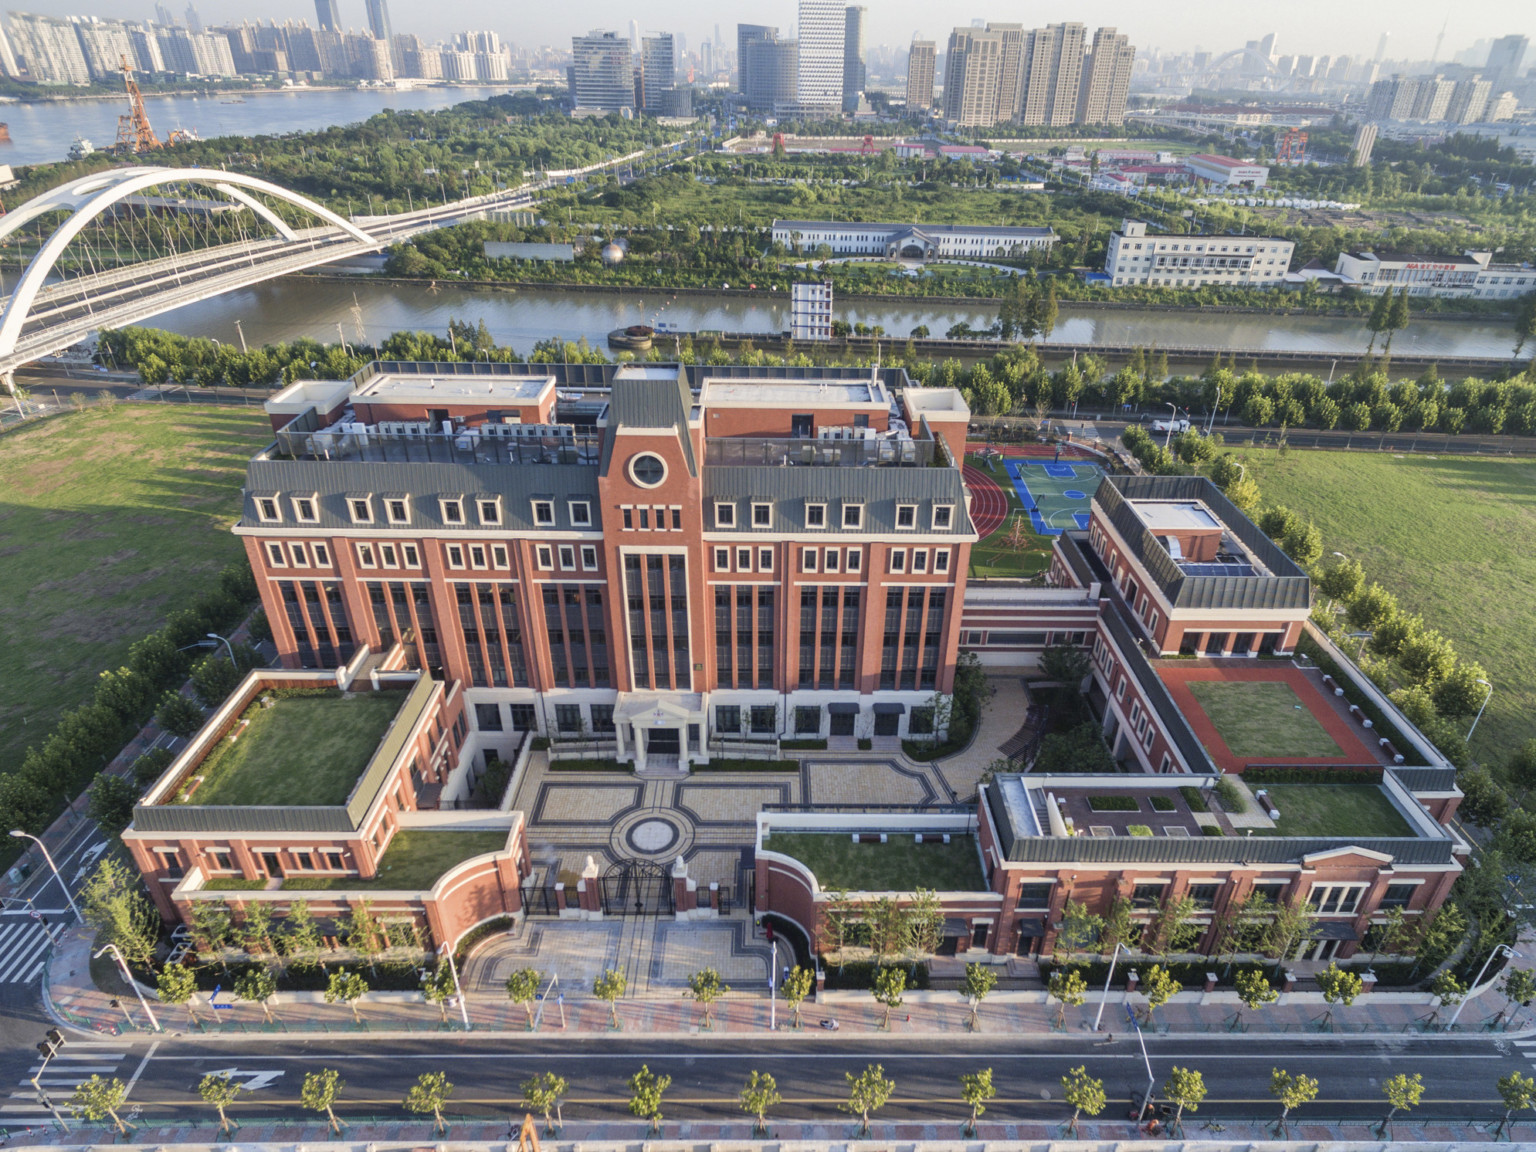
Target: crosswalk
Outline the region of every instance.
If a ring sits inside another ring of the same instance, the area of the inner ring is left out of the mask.
[[[1519,1054],[1536,1066],[1536,1039],[1514,1040],[1513,1043]]]
[[[107,1077],[120,1076],[120,1066],[130,1053],[124,1046],[80,1044],[72,1043],[44,1066],[39,1055],[27,1070],[27,1078],[17,1082],[15,1088],[0,1106],[0,1113],[18,1116],[44,1116],[49,1110],[39,1099],[39,1090],[46,1095],[56,1109],[61,1110],[79,1085],[97,1074]],[[38,1077],[36,1087],[31,1083],[34,1076]]]
[[[47,931],[41,922],[23,912],[0,915],[0,984],[16,983],[21,984],[29,983],[41,976],[51,941]]]

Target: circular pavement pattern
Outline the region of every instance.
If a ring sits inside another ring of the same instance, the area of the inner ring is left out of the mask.
[[[1063,497],[1068,499],[1077,500],[1086,499],[1086,493],[1075,489],[1069,489],[1062,493]]]
[[[675,825],[664,819],[654,818],[643,821],[631,828],[625,838],[629,845],[637,851],[648,855],[664,852],[676,844],[679,838],[679,830]]]

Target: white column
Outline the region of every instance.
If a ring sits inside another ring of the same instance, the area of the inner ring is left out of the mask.
[[[685,774],[689,771],[689,749],[688,726],[686,721],[679,725],[679,761],[680,767]]]
[[[648,741],[646,730],[637,724],[635,730],[635,764],[637,773],[646,769],[646,753]]]
[[[624,733],[628,722],[621,720],[615,723],[616,753],[616,759],[622,763],[626,753]]]

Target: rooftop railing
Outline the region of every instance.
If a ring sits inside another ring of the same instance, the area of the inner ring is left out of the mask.
[[[706,440],[705,463],[712,466],[909,467],[931,467],[935,460],[935,445],[933,441],[888,438],[852,439],[722,437]]]
[[[599,432],[573,429],[570,434],[516,437],[492,437],[475,432],[435,433],[381,433],[377,431],[341,431],[334,428],[316,431],[292,431],[285,429],[277,433],[277,453],[295,458],[355,462],[479,464],[483,465],[548,464],[596,465],[601,458],[601,436]]]

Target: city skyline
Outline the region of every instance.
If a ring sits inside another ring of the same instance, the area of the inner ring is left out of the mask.
[[[944,43],[953,27],[969,25],[973,19],[1038,21],[1070,19],[1091,25],[1114,25],[1148,51],[1228,51],[1269,32],[1277,33],[1277,51],[1373,54],[1384,29],[1390,33],[1390,59],[1429,60],[1438,47],[1443,60],[1479,41],[1516,32],[1536,36],[1536,22],[1510,0],[1474,0],[1459,7],[1440,44],[1446,10],[1425,0],[1375,1],[1340,10],[1308,1],[1286,9],[1283,23],[1273,13],[1206,3],[1153,12],[1124,0],[1101,0],[1069,10],[1024,13],[1019,5],[975,9],[956,6],[946,13],[912,0],[891,0],[869,6],[864,29],[864,46],[904,46],[915,37]],[[592,0],[573,9],[519,12],[514,21],[505,8],[479,0],[454,0],[440,5],[397,4],[391,13],[395,30],[437,39],[464,27],[489,27],[522,46],[569,44],[569,38],[595,28],[612,28],[623,33],[638,16],[636,7],[611,0]],[[670,30],[692,47],[713,39],[716,22],[773,24],[788,36],[797,25],[797,0],[774,0],[701,16],[696,6],[676,0],[661,0],[645,9],[645,27]],[[252,20],[315,19],[314,0],[281,0],[256,12],[232,0],[207,0],[198,9],[205,26]],[[154,6],[144,0],[98,0],[87,7],[70,0],[38,0],[19,9],[52,16],[85,14],[107,19],[147,21],[154,17]],[[369,27],[366,0],[338,0],[342,27]]]

